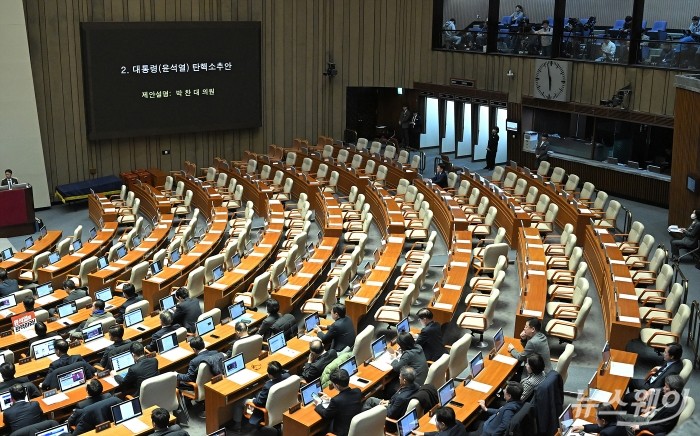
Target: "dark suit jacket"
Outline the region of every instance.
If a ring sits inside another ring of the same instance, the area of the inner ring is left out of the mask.
[[[389,404],[387,408],[387,417],[394,419],[400,419],[406,412],[407,406],[414,394],[418,391],[419,387],[416,383],[408,386],[401,388],[393,395],[389,401]]]
[[[143,300],[142,296],[137,294],[135,297],[129,298],[117,309],[117,314],[116,312],[115,317],[119,323],[123,322],[123,320],[126,308],[130,305],[138,302]]]
[[[432,321],[422,329],[415,342],[420,345],[423,349],[426,359],[430,361],[437,361],[441,355],[445,353],[444,344],[442,336],[440,324],[434,321]]]
[[[681,372],[683,365],[682,361],[678,360],[679,361],[674,361],[666,367],[666,364],[654,375],[649,378],[649,380],[645,380],[643,383],[642,389],[648,389],[652,388],[659,389],[663,388],[665,378],[670,375],[677,375]],[[653,382],[648,381],[653,378]]]
[[[84,288],[77,288],[72,291],[63,299],[63,304],[75,301],[88,295],[87,290]]]
[[[182,325],[191,333],[195,332],[197,319],[202,313],[198,299],[188,298],[177,304],[176,308],[173,315],[173,324],[177,323]]]
[[[287,372],[283,372],[279,378],[275,379],[268,379],[265,383],[263,387],[253,399],[254,404],[259,407],[265,407],[269,396],[270,389],[276,384],[288,378],[291,375]],[[262,412],[256,409],[255,409],[249,420],[250,424],[257,425],[263,420],[264,416]]]
[[[424,436],[466,436],[467,434],[466,430],[464,426],[461,422],[456,422],[455,425],[443,431],[435,432],[426,432]]]
[[[81,415],[77,421],[76,427],[72,435],[78,435],[94,429],[100,423],[112,420],[111,407],[123,401],[118,397],[112,396],[92,404],[83,409]]]
[[[1,181],[0,182],[0,186],[4,186],[8,185],[8,179],[3,177]],[[17,179],[13,177],[9,179],[13,180],[12,181],[13,185],[19,183]]]
[[[217,358],[221,357],[222,353],[216,351],[210,350],[205,349],[198,353],[189,363],[187,373],[177,375],[178,382],[195,382],[198,372],[199,365],[203,362],[207,362],[211,369],[213,361]]]
[[[335,349],[331,349],[320,356],[315,362],[311,363],[306,363],[303,367],[301,377],[308,382],[312,381],[321,376],[325,367],[330,363],[337,358],[337,353]]]
[[[103,393],[96,397],[89,397],[77,403],[76,407],[66,422],[70,425],[75,426],[80,418],[84,412],[84,409],[91,405],[99,402],[108,398],[112,397],[112,393]]]
[[[19,383],[25,386],[29,395],[29,398],[36,398],[41,396],[41,393],[37,387],[26,377],[18,377],[13,379],[0,382],[0,392],[3,392],[9,390],[9,388],[15,384]]]
[[[587,433],[597,433],[601,436],[627,436],[626,427],[617,426],[615,422],[602,427],[596,424],[588,424],[583,426],[584,431]]]
[[[440,173],[436,173],[436,175],[431,179],[434,184],[439,186],[443,188],[447,187],[447,174],[444,170]]]
[[[175,436],[187,436],[190,434],[184,430],[178,425],[174,424],[175,425],[170,426],[166,429],[159,430],[155,430],[152,435],[162,436],[160,435]]]
[[[315,411],[326,421],[331,421],[330,430],[338,436],[344,436],[348,435],[351,419],[362,411],[362,394],[359,388],[350,388],[342,391],[332,398],[327,408],[320,404],[315,407]]]
[[[158,361],[156,358],[142,357],[130,367],[124,377],[119,376],[115,376],[115,380],[120,384],[118,390],[121,392],[135,392],[138,396],[138,392],[143,381],[159,374]]]
[[[70,355],[66,354],[61,356],[56,360],[49,364],[48,371],[50,372],[59,368],[67,366],[80,361],[84,362],[83,356],[77,355]]]
[[[415,370],[416,374],[415,384],[423,385],[427,377],[429,367],[428,366],[422,347],[416,344],[415,348],[408,350],[402,352],[401,357],[392,361],[391,364],[394,372],[399,373],[401,368],[404,366],[409,366]]]
[[[48,372],[40,386],[44,389],[52,389],[59,388],[58,376],[62,374],[79,368],[83,369],[86,380],[92,378],[95,374],[95,369],[88,363],[79,356],[70,356],[79,358],[72,360],[72,362],[67,365],[58,367]]]
[[[181,327],[179,324],[175,324],[166,327],[162,327],[152,335],[150,343],[145,347],[150,351],[157,351],[157,340],[161,338],[166,335],[176,331],[177,329]]]
[[[264,318],[257,332],[257,334],[261,335],[265,341],[271,336],[271,328],[274,324],[281,316],[278,312],[278,314],[270,315]]]
[[[512,418],[522,406],[522,403],[518,401],[509,401],[499,409],[488,409],[487,413],[491,415],[484,424],[482,434],[486,436],[497,435],[505,435],[509,427]]]
[[[19,291],[19,286],[17,280],[8,278],[0,282],[0,297],[5,297],[15,292]]]
[[[34,401],[21,401],[14,404],[4,411],[3,416],[3,420],[6,427],[12,432],[25,427],[44,421],[44,418],[39,403]]]
[[[332,324],[328,328],[327,332],[319,332],[317,336],[326,345],[330,345],[330,347],[339,352],[348,347],[352,348],[355,340],[355,330],[351,319],[348,316],[338,319]]]
[[[100,362],[100,366],[105,369],[113,369],[111,366],[111,357],[122,352],[129,350],[131,344],[131,340],[123,340],[120,342],[116,342],[106,348],[105,349]]]
[[[676,401],[671,401],[673,404],[659,408],[656,413],[652,418],[653,424],[645,425],[640,425],[640,431],[645,430],[649,431],[653,434],[662,433],[669,433],[676,426],[684,400],[682,397]]]

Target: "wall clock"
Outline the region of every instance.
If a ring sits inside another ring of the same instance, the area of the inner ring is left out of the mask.
[[[562,101],[569,101],[571,74],[571,63],[555,60],[538,59],[535,64],[534,85],[534,91],[535,97],[551,100]]]

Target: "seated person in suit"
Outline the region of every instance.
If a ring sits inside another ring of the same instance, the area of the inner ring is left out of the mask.
[[[103,393],[103,387],[100,381],[96,379],[91,379],[86,383],[85,387],[88,397],[84,400],[77,403],[76,407],[70,417],[68,418],[67,423],[70,426],[75,426],[82,415],[84,411],[84,409],[91,405],[108,398],[112,397],[112,394],[108,393]]]
[[[17,280],[9,278],[7,272],[5,268],[0,268],[0,297],[5,297],[15,292],[19,291],[19,286]]]
[[[275,322],[282,316],[279,313],[280,306],[278,301],[273,298],[269,298],[266,302],[267,317],[263,319],[262,323],[256,333],[262,336],[265,341],[270,337],[272,333],[271,329]]]
[[[698,244],[698,240],[700,237],[700,215],[697,210],[693,210],[690,216],[692,222],[688,228],[680,228],[679,231],[682,237],[679,239],[674,239],[670,242],[672,255],[672,260],[678,260],[680,253],[680,249],[691,250],[697,248]]]
[[[12,386],[9,390],[12,401],[12,405],[3,413],[3,420],[8,432],[11,433],[20,429],[45,421],[41,408],[38,402],[32,401],[27,401],[27,391],[23,385],[18,383]]]
[[[434,184],[443,188],[447,187],[447,174],[445,170],[445,166],[442,162],[437,165],[437,171],[434,177],[431,178],[431,180]]]
[[[24,298],[22,302],[24,307],[24,312],[34,312],[35,300],[33,296],[29,295]]]
[[[317,339],[310,342],[309,347],[310,351],[307,363],[303,366],[301,374],[302,379],[307,383],[312,381],[321,376],[325,367],[338,357],[336,350],[332,349],[325,351],[323,344],[320,340]]]
[[[41,392],[39,390],[33,383],[29,381],[28,377],[19,377],[15,378],[16,369],[14,364],[6,362],[0,365],[0,374],[3,380],[0,384],[0,392],[6,391],[12,386],[19,383],[26,388],[29,398],[37,398],[41,396]]]
[[[405,413],[409,402],[415,393],[418,391],[419,387],[415,382],[416,374],[414,369],[408,366],[404,366],[400,370],[399,378],[400,386],[397,392],[388,400],[381,400],[375,397],[371,397],[366,400],[363,406],[363,411],[368,410],[378,405],[384,406],[387,410],[387,417],[396,420],[402,417]]]
[[[164,336],[173,332],[180,328],[180,324],[173,324],[173,316],[172,312],[168,311],[164,311],[159,314],[161,328],[152,335],[151,340],[145,348],[149,351],[157,351],[157,341]]]
[[[415,381],[419,385],[424,384],[426,379],[429,367],[422,347],[416,343],[413,337],[410,333],[406,332],[399,335],[397,339],[397,344],[399,348],[399,354],[391,347],[386,348],[388,352],[396,357],[391,363],[394,372],[399,373],[402,367],[408,366],[414,369],[416,373]],[[398,388],[398,381],[390,383],[387,387],[387,395],[392,395]]]
[[[346,309],[343,304],[337,303],[331,308],[331,314],[334,321],[330,326],[324,327],[317,325],[314,330],[319,338],[326,346],[332,348],[338,352],[343,351],[346,347],[351,349],[354,345],[356,335],[352,320],[346,317]],[[326,334],[321,330],[327,330]]]
[[[596,423],[572,427],[572,434],[577,432],[596,433],[602,436],[627,436],[626,427],[621,426],[617,426],[618,414],[610,403],[599,403],[596,409]]]
[[[71,338],[79,339],[82,338],[82,329],[90,325],[106,318],[112,317],[111,313],[107,312],[105,309],[105,302],[98,299],[93,302],[93,309],[90,315],[87,320],[81,323],[76,329],[72,330],[70,334]]]
[[[84,362],[88,367],[92,368],[83,358],[81,355],[68,355],[69,343],[65,340],[61,339],[57,339],[54,344],[54,348],[57,359],[49,364],[49,372],[68,365],[78,362]],[[89,376],[90,378],[94,373],[94,367],[92,372]],[[86,373],[86,378],[88,375]]]
[[[197,376],[199,369],[199,365],[205,361],[211,369],[218,367],[220,361],[223,355],[224,354],[213,350],[207,350],[205,347],[204,340],[199,336],[194,336],[189,342],[190,346],[196,355],[189,361],[188,369],[186,373],[177,375],[178,384],[181,389],[194,390],[193,386],[188,383],[196,382]]]
[[[671,375],[679,375],[683,367],[682,358],[683,349],[681,345],[677,343],[673,343],[666,346],[664,350],[663,357],[664,363],[652,369],[653,373],[647,378],[642,379],[634,378],[630,380],[628,386],[629,392],[624,396],[623,401],[628,405],[627,408],[628,413],[633,413],[637,407],[639,402],[645,402],[651,398],[661,399],[658,393],[663,387],[665,378]]]
[[[177,303],[173,315],[173,323],[182,324],[190,334],[195,332],[197,319],[202,313],[198,298],[190,298],[188,289],[185,287],[181,287],[176,291],[175,296]]]
[[[131,340],[123,340],[124,332],[124,327],[119,324],[112,325],[109,330],[109,339],[114,343],[106,347],[100,361],[100,366],[105,369],[112,369],[111,364],[111,358],[116,354],[115,350],[123,349],[127,345],[131,343]]]
[[[178,424],[169,425],[170,419],[170,413],[165,408],[157,407],[151,414],[151,419],[154,429],[153,435],[183,436],[189,436],[189,433],[181,428]]]
[[[60,340],[60,336],[58,334],[54,333],[50,336],[47,333],[47,327],[45,323],[41,321],[37,321],[34,326],[34,328],[36,335],[35,337],[28,340],[28,348],[35,342],[41,341],[49,337],[55,337]]]
[[[523,378],[520,380],[523,387],[523,393],[521,399],[523,401],[529,401],[538,385],[544,380],[546,376],[544,372],[545,365],[542,357],[536,353],[532,353],[527,359],[525,368],[526,372]]]
[[[328,404],[326,408],[323,404],[317,404],[315,410],[323,419],[326,422],[330,422],[329,431],[338,436],[347,436],[349,432],[350,424],[353,417],[362,412],[362,394],[359,388],[349,388],[349,383],[350,377],[347,371],[343,369],[335,369],[330,377],[333,388],[337,390],[338,394],[331,399],[324,393],[321,398],[323,402]]]
[[[243,409],[246,403],[251,403],[259,407],[265,407],[267,402],[270,390],[275,384],[288,378],[289,374],[278,361],[271,361],[267,367],[267,374],[268,378],[263,387],[254,398],[246,400],[240,400],[233,405],[233,431],[240,431],[242,425]],[[258,409],[254,409],[249,419],[249,423],[256,426],[260,424],[264,417],[263,413]]]
[[[445,353],[444,344],[440,324],[433,320],[433,314],[428,308],[424,308],[418,311],[417,316],[421,325],[423,326],[420,333],[416,339],[416,343],[422,347],[426,358],[429,361],[437,361],[441,355]]]
[[[126,300],[117,310],[115,317],[118,323],[123,323],[124,316],[126,308],[133,304],[143,300],[143,297],[136,292],[136,289],[133,284],[127,283],[123,286],[122,291]]]
[[[678,375],[670,375],[665,378],[664,386],[662,390],[661,399],[658,407],[653,405],[657,403],[651,400],[651,406],[640,410],[634,415],[626,415],[620,420],[638,422],[639,424],[628,427],[628,434],[635,434],[645,430],[653,434],[666,434],[671,432],[676,425],[683,406],[685,402],[683,396],[684,380]]]
[[[523,330],[520,335],[520,340],[524,347],[523,353],[518,352],[512,344],[508,344],[508,350],[512,356],[524,364],[528,356],[535,353],[539,354],[543,359],[545,363],[545,373],[551,369],[550,356],[550,350],[546,335],[541,330],[541,321],[536,318],[531,318],[526,321]],[[516,379],[520,378],[523,368],[519,367]]]
[[[6,169],[5,172],[5,176],[0,183],[0,186],[4,186],[8,185],[10,186],[18,183],[18,179],[12,177],[13,173],[11,169]]]
[[[437,432],[423,432],[414,430],[412,434],[419,436],[466,436],[467,433],[463,424],[457,421],[454,411],[451,407],[439,407],[435,412],[433,416],[438,430]]]
[[[88,296],[87,288],[83,287],[77,287],[74,281],[69,279],[63,282],[62,287],[67,292],[67,296],[62,300],[63,304],[75,301],[81,298]],[[56,308],[51,308],[48,310],[51,317],[56,316],[57,314]]]
[[[141,383],[148,378],[153,377],[159,374],[159,367],[158,360],[153,357],[146,357],[143,345],[139,342],[132,342],[130,346],[130,350],[134,358],[135,363],[130,367],[124,376],[116,375],[115,380],[118,384],[117,391],[121,392],[138,394],[140,389]]]
[[[477,400],[480,407],[486,420],[472,424],[478,428],[470,432],[470,436],[484,435],[487,436],[504,435],[506,434],[513,416],[519,411],[522,406],[521,398],[523,390],[522,385],[518,382],[508,381],[504,390],[504,396],[506,403],[498,409],[487,408],[484,400]]]

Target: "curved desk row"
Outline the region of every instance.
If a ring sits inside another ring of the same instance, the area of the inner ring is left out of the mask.
[[[543,319],[547,300],[546,258],[543,243],[538,229],[530,227],[520,228],[518,232],[519,238],[517,253],[520,284],[520,299],[514,327],[514,336],[518,337],[528,319],[533,318]]]
[[[6,269],[9,278],[17,279],[21,269],[27,268],[31,268],[35,256],[44,252],[53,250],[62,236],[62,232],[58,230],[49,230],[44,237],[36,241],[30,248],[23,251],[13,253],[13,256],[0,262],[0,267]]]

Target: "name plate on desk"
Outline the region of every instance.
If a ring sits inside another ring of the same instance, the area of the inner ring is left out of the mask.
[[[626,265],[626,262],[623,260],[618,260],[610,259],[610,264],[615,265]]]
[[[627,282],[631,283],[632,281],[631,277],[625,277],[615,276],[614,279],[614,281],[619,282]]]
[[[542,312],[540,311],[531,310],[525,309],[526,310],[522,310],[522,315],[535,317],[539,317],[542,316]]]
[[[250,271],[251,270],[246,270],[238,268],[235,268],[233,271],[233,272],[238,274],[242,274],[244,275],[249,273]]]
[[[446,289],[454,290],[458,290],[458,291],[462,289],[462,287],[458,285],[450,284],[445,284],[443,287]]]
[[[350,300],[351,302],[355,302],[361,304],[365,304],[369,302],[369,298],[353,296]]]
[[[635,323],[639,323],[640,321],[641,320],[637,317],[631,317],[619,315],[619,320],[620,322]]]
[[[468,267],[469,265],[469,263],[467,262],[452,262],[451,265],[451,267]]]
[[[254,252],[253,252],[249,254],[249,256],[254,257],[264,257],[265,255],[264,253]]]
[[[322,259],[316,258],[312,258],[308,260],[308,262],[315,263],[323,263],[324,260]]]
[[[528,275],[545,275],[545,271],[539,270],[528,270]]]
[[[617,298],[622,299],[638,301],[638,298],[636,294],[619,294]]]
[[[375,265],[374,270],[381,271],[392,271],[392,268],[387,266],[376,266]]]
[[[403,243],[403,238],[397,237],[389,237],[388,240],[388,242],[393,243]]]
[[[298,277],[303,278],[313,278],[314,276],[314,274],[309,273],[305,273],[301,272],[297,274]]]
[[[365,281],[366,285],[371,286],[382,287],[384,284],[384,282],[374,281]]]
[[[543,245],[539,244],[530,244],[526,247],[530,248],[537,249],[543,249]]]
[[[531,260],[527,263],[530,265],[537,266],[544,266],[544,262],[542,261],[537,261]]]
[[[166,278],[157,277],[151,277],[151,278],[147,280],[157,283],[161,283],[166,280],[164,279]]]
[[[453,306],[452,304],[442,303],[437,302],[432,306],[438,309],[451,310],[452,310]]]
[[[539,240],[540,238],[540,236],[536,235],[527,235],[526,233],[525,237],[526,239],[530,239]]]

